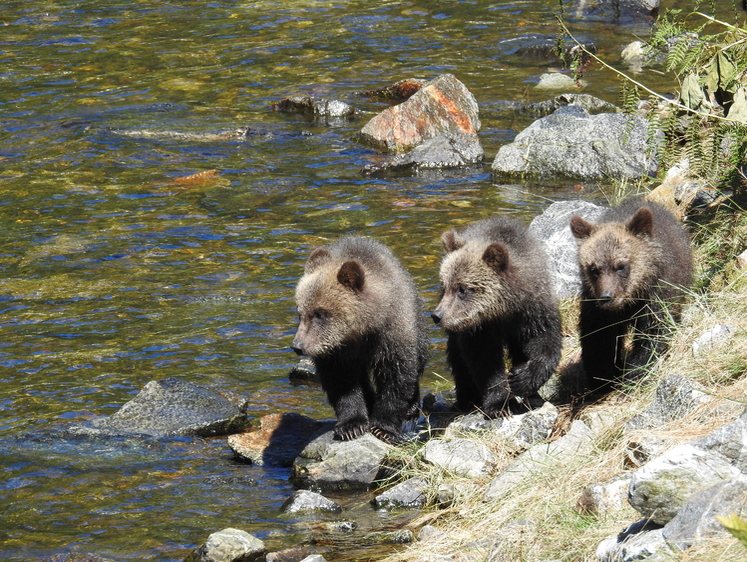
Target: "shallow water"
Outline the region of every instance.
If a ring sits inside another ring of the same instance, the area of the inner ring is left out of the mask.
[[[250,418],[291,410],[320,419],[333,415],[319,387],[290,385],[287,374],[296,361],[288,347],[295,329],[293,289],[311,248],[349,232],[374,236],[391,246],[412,273],[430,311],[435,305],[441,231],[499,212],[529,220],[556,199],[600,197],[599,185],[498,185],[488,172],[496,151],[530,121],[511,112],[509,104],[527,98],[537,102],[553,95],[532,90],[540,73],[560,63],[515,55],[521,36],[555,36],[557,2],[307,2],[172,2],[63,0],[0,3],[0,470],[0,559],[27,560],[91,551],[117,559],[180,560],[212,532],[231,525],[253,532],[274,551],[304,540],[309,532],[304,519],[282,516],[277,509],[292,492],[287,471],[236,464],[223,439],[168,441],[152,448],[133,443],[107,447],[48,437],[71,424],[114,412],[151,380],[174,376],[251,396]],[[430,78],[451,71],[475,94],[480,106],[486,167],[466,174],[366,178],[359,171],[376,153],[355,141],[355,134],[383,105],[354,95],[411,76]],[[296,91],[349,101],[365,113],[359,120],[331,125],[270,110],[271,104]],[[616,25],[571,18],[570,24],[581,39],[595,39],[601,55],[616,63],[622,45],[647,32],[647,25]],[[374,512],[365,495],[337,497],[363,530],[401,525],[403,516]],[[448,389],[441,333],[433,329],[434,357],[423,381],[423,391]],[[587,72],[588,93],[617,102],[618,80],[594,65]],[[211,476],[255,478],[257,485],[225,485]],[[650,84],[664,83],[659,74],[645,73]]]

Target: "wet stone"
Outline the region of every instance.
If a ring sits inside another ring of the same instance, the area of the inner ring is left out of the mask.
[[[424,491],[425,481],[420,478],[412,478],[400,483],[383,493],[375,497],[372,502],[376,507],[393,508],[401,507],[410,508],[415,508],[425,506],[426,499]]]
[[[285,501],[281,508],[284,513],[295,513],[307,511],[340,512],[342,508],[339,504],[327,498],[320,494],[306,490],[300,490],[295,492],[289,499]]]

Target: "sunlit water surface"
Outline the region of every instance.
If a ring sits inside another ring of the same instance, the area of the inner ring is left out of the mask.
[[[311,248],[347,233],[375,236],[391,246],[413,275],[429,311],[435,307],[441,231],[496,213],[511,214],[528,221],[556,199],[599,197],[599,185],[499,185],[492,181],[488,168],[497,150],[530,122],[509,110],[512,102],[552,97],[532,90],[540,74],[560,63],[516,56],[517,36],[555,36],[557,2],[414,1],[160,2],[65,1],[0,3],[0,426],[0,559],[9,560],[43,559],[90,551],[119,560],[180,560],[212,532],[230,526],[251,531],[274,551],[304,540],[310,534],[303,519],[281,515],[278,508],[292,492],[287,471],[237,464],[223,438],[172,440],[148,448],[139,443],[75,443],[55,433],[96,416],[112,414],[150,381],[173,376],[250,396],[249,418],[292,410],[321,420],[333,416],[319,387],[290,385],[287,374],[296,361],[289,348],[296,322],[292,291]],[[409,77],[432,78],[444,72],[454,73],[480,102],[485,169],[460,174],[368,179],[359,170],[377,153],[354,138],[364,123],[385,106],[355,95]],[[361,119],[330,125],[270,110],[271,103],[298,91],[348,101],[365,113]],[[647,31],[647,25],[616,25],[569,19],[575,34],[597,42],[600,54],[616,64],[623,45]],[[336,496],[363,531],[398,526],[406,515],[377,513],[367,503],[369,495]],[[423,380],[423,392],[449,388],[442,333],[433,328],[434,357]],[[616,103],[619,81],[594,65],[587,72],[588,92]],[[253,477],[259,485],[224,485],[218,477]],[[327,557],[351,558],[351,549]],[[245,137],[229,132],[248,128]],[[659,75],[644,74],[654,85]]]

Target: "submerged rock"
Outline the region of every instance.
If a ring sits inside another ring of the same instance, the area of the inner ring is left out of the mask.
[[[476,135],[480,128],[478,105],[472,93],[458,80],[452,74],[444,74],[429,82],[403,103],[389,108],[372,118],[361,130],[360,135],[363,140],[383,149],[394,152],[408,150],[420,144],[426,139],[449,133]]]
[[[551,114],[560,108],[571,105],[583,107],[591,114],[606,112],[617,112],[618,108],[615,105],[595,97],[588,94],[570,93],[566,93],[557,96],[551,99],[539,102],[524,102],[519,105],[519,113],[532,116],[538,118],[543,117]]]
[[[347,103],[337,100],[332,100],[322,97],[312,95],[296,94],[287,97],[272,105],[273,110],[288,113],[300,113],[324,119],[330,118],[335,119],[352,119],[359,115],[358,111]]]
[[[156,436],[209,436],[224,435],[243,430],[248,424],[246,413],[247,403],[246,399],[219,393],[206,387],[176,378],[169,378],[147,383],[137,396],[109,418],[96,419],[92,423],[93,427],[101,431],[123,432]]]
[[[367,98],[395,103],[400,103],[408,99],[429,82],[423,79],[409,78],[404,79],[384,88],[377,90],[358,92],[358,95]]]

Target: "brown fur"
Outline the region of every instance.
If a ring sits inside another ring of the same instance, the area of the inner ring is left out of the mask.
[[[689,238],[681,223],[665,208],[650,201],[630,200],[615,208],[609,209],[598,224],[592,224],[577,216],[571,217],[571,230],[579,242],[579,262],[583,285],[580,319],[580,331],[583,362],[590,388],[604,391],[625,372],[627,380],[634,380],[645,374],[646,367],[655,356],[665,351],[666,314],[678,320],[684,288],[690,286],[692,274],[692,261]],[[631,350],[626,353],[625,337],[631,327],[634,333],[630,342]]]
[[[411,278],[386,246],[371,239],[351,236],[344,238],[332,245],[314,250],[310,256],[296,290],[296,299],[300,323],[291,347],[298,353],[311,357],[314,361],[325,391],[338,419],[334,433],[341,439],[351,439],[369,430],[385,440],[397,440],[403,421],[416,414],[419,403],[419,379],[427,360],[429,343],[423,308]],[[369,373],[373,374],[375,388],[370,384]]]
[[[447,231],[442,236],[445,252],[440,271],[442,297],[432,317],[436,323],[441,325],[448,335],[447,356],[455,380],[458,409],[477,407],[490,417],[505,410],[510,396],[530,397],[546,382],[558,364],[561,344],[560,321],[556,298],[550,283],[545,254],[538,242],[531,238],[523,225],[503,216],[472,224],[461,232]],[[511,359],[511,371],[507,372],[504,363],[505,352]]]

